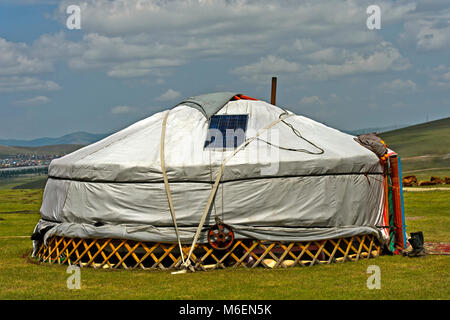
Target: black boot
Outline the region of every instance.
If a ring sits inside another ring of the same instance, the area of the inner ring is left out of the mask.
[[[425,249],[424,246],[424,241],[423,234],[420,230],[419,232],[415,232],[411,233],[411,238],[409,239],[408,240],[411,245],[413,249],[412,251],[408,253],[409,258],[410,257],[422,257],[426,255]]]
[[[416,233],[420,234],[419,235],[420,240],[422,247],[424,244],[424,237],[422,232],[420,231]]]

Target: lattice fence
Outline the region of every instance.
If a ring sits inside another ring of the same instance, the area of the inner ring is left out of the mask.
[[[197,244],[191,256],[191,262],[195,269],[202,270],[231,267],[241,267],[254,268],[260,266],[267,268],[305,266],[320,264],[340,263],[379,256],[381,248],[379,243],[373,235],[362,235],[346,238],[304,242],[288,242],[249,240],[238,240],[226,251],[216,251],[206,244]],[[179,267],[182,262],[178,245],[167,243],[151,243],[127,240],[109,239],[82,239],[53,236],[49,241],[47,246],[41,245],[36,255],[39,260],[53,264],[66,264],[79,265],[83,267],[122,269],[174,269]],[[191,246],[185,245],[182,249],[186,258]]]

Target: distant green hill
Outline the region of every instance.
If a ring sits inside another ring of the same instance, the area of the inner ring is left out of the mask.
[[[46,146],[53,145],[87,145],[95,142],[105,138],[109,134],[95,134],[84,132],[76,132],[61,136],[63,137],[51,138],[47,137],[30,140],[6,139],[0,139],[0,145],[9,146],[32,147]]]
[[[4,146],[0,145],[0,157],[4,157],[21,154],[28,155],[61,155],[70,153],[85,146],[83,145],[76,145],[72,144],[66,145],[63,144],[59,145],[54,145],[35,147],[26,147],[8,146]]]
[[[428,155],[439,155],[450,154],[450,117],[429,122],[382,133],[380,135],[388,144],[389,147],[397,152],[403,157],[410,157]]]
[[[401,156],[404,171],[419,171],[423,169],[431,170],[432,168],[441,169],[450,169],[450,117],[433,121],[404,128],[383,133],[379,135],[387,143],[389,148],[397,152]]]

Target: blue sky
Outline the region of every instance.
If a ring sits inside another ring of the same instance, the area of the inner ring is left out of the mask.
[[[450,116],[450,7],[447,0],[425,1],[343,1],[191,0],[154,1],[138,0],[57,1],[7,0],[0,2],[0,138],[30,139],[45,136],[54,137],[77,131],[100,133],[113,132],[154,113],[171,107],[184,98],[197,94],[219,91],[235,91],[269,101],[271,76],[278,76],[278,104],[290,110],[343,130],[417,123]],[[66,8],[73,3],[81,7],[81,30],[69,30],[66,26]],[[381,30],[368,30],[366,7],[374,4],[381,8]]]

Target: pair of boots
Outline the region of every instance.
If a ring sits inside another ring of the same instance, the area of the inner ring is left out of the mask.
[[[424,246],[424,239],[423,234],[420,230],[419,232],[412,232],[411,235],[410,239],[408,239],[408,241],[411,245],[413,249],[409,252],[407,254],[408,257],[422,257],[426,255],[425,249]]]

